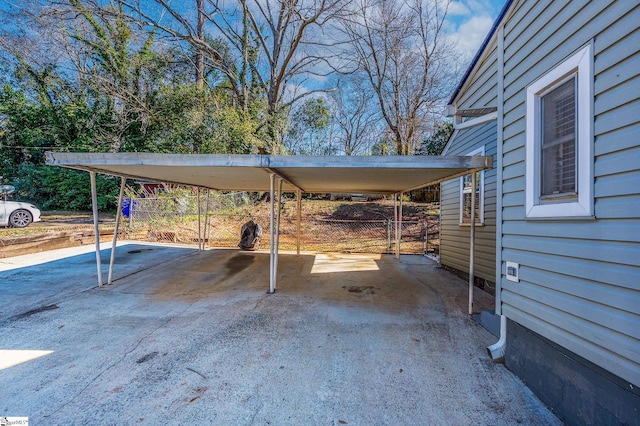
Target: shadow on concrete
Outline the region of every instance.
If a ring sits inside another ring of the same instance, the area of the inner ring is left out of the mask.
[[[301,254],[281,253],[279,257],[278,277],[275,297],[301,296],[309,299],[309,303],[320,301],[346,305],[353,304],[394,312],[415,308],[431,308],[441,312],[445,297],[454,300],[461,312],[467,309],[467,286],[462,280],[440,269],[433,261],[422,256],[401,256],[399,261],[390,255],[326,253],[322,254],[308,253]],[[269,289],[269,254],[265,252],[244,252],[233,249],[216,249],[197,253],[192,256],[181,258],[177,262],[161,264],[146,272],[115,283],[114,290],[125,293],[147,294],[158,300],[181,300],[192,303],[205,298],[226,297],[233,293],[253,292],[257,298]],[[478,313],[483,306],[492,304],[492,296],[478,291],[476,295]]]

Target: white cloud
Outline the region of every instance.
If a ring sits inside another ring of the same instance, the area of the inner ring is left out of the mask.
[[[465,60],[469,60],[473,57],[490,30],[497,15],[505,0],[459,0],[451,3],[449,7],[449,24],[450,40],[455,46],[461,57]]]
[[[458,49],[463,57],[472,57],[476,52],[492,27],[494,21],[489,15],[484,15],[482,16],[474,16],[459,26],[456,36]]]
[[[463,3],[458,1],[454,1],[449,4],[448,12],[449,16],[468,16],[471,14],[471,10]]]

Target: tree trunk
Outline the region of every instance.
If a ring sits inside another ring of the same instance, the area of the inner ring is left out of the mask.
[[[196,83],[198,87],[202,87],[204,83],[204,52],[201,47],[197,47],[196,50],[195,66],[196,70]],[[203,0],[196,0],[197,12],[197,36],[200,41],[204,40],[204,30],[205,16],[203,6]]]

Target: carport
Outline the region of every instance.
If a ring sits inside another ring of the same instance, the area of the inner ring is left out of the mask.
[[[227,191],[270,191],[270,278],[269,293],[276,292],[279,246],[280,196],[283,192],[296,192],[298,205],[298,237],[300,228],[300,206],[302,193],[371,193],[393,195],[395,202],[395,219],[396,259],[400,254],[400,233],[402,217],[402,196],[406,192],[435,184],[468,174],[472,174],[472,189],[476,184],[476,172],[491,168],[492,156],[321,156],[220,155],[129,153],[75,153],[47,152],[47,164],[88,171],[90,173],[94,222],[96,237],[96,257],[99,287],[103,285],[102,279],[98,225],[97,193],[95,179],[96,173],[121,177],[118,213],[121,209],[126,179],[143,179],[192,186],[206,190]],[[469,294],[469,314],[473,313],[473,293],[475,226],[475,191],[472,190],[470,232]],[[111,283],[117,236],[115,231],[113,240],[107,284]],[[119,213],[116,217],[116,230],[119,223]],[[274,205],[277,197],[278,208]]]

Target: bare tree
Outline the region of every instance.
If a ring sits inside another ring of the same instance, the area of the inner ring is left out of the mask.
[[[90,50],[87,46],[81,45],[70,39],[67,31],[71,25],[65,25],[64,17],[71,6],[67,6],[63,9],[53,7],[49,4],[44,4],[37,0],[24,0],[18,3],[13,3],[0,11],[0,54],[5,54],[9,56],[3,63],[10,63],[15,58],[32,72],[38,72],[47,68],[51,69],[55,68],[64,70],[67,74],[83,75],[89,67]],[[76,31],[82,31],[83,22],[73,26]]]
[[[342,76],[337,83],[337,90],[331,93],[331,98],[333,102],[333,112],[334,120],[339,130],[336,139],[345,155],[356,155],[370,152],[373,145],[381,136],[384,129],[379,125],[380,119],[380,114],[375,101],[375,94],[359,74]]]
[[[443,36],[443,25],[449,4],[440,0],[360,0],[355,2],[349,19],[344,19],[342,28],[350,43],[347,59],[352,58],[356,65],[366,76],[376,96],[382,116],[394,141],[396,154],[401,155],[413,154],[433,122],[433,115],[438,113],[456,79],[453,52]]]
[[[201,45],[201,41],[196,48],[196,59],[195,63],[196,73],[196,84],[201,88],[204,84],[204,59],[205,53]],[[204,7],[203,0],[196,0],[197,16],[197,21],[196,36],[199,41],[204,40],[205,33],[204,28],[205,20]]]
[[[289,87],[302,84],[307,77],[324,74],[333,70],[327,64],[327,48],[333,42],[322,33],[325,26],[341,12],[346,0],[240,0],[233,2],[218,0],[197,0],[198,20],[205,17],[217,40],[222,39],[234,52],[231,58],[220,49],[220,44],[210,43],[199,31],[199,26],[193,24],[187,15],[169,0],[152,0],[166,12],[155,16],[148,10],[148,2],[130,0],[128,6],[147,22],[176,38],[186,41],[212,58],[214,64],[227,78],[234,96],[243,110],[250,110],[257,91],[266,100],[266,112],[262,118],[262,127],[271,143],[267,149],[275,153],[281,151],[288,106],[317,90],[292,91]]]

